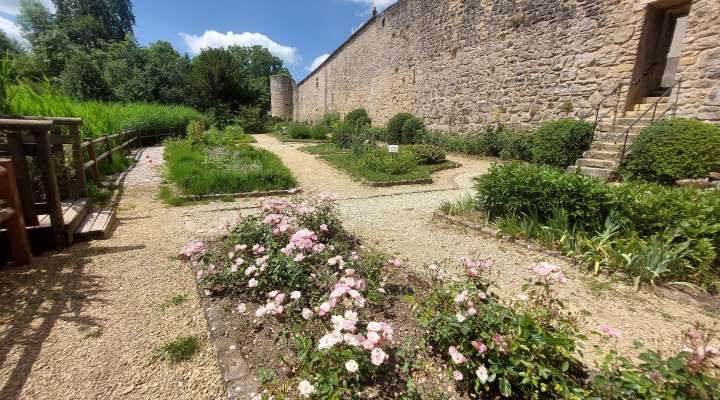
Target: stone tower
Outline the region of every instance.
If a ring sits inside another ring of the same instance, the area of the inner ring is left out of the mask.
[[[293,119],[294,111],[294,93],[295,83],[291,76],[285,75],[272,75],[270,79],[271,109],[271,116],[287,120],[289,119]]]

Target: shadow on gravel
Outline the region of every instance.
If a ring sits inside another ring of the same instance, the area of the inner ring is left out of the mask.
[[[139,250],[146,246],[90,247],[86,244],[80,244],[68,249],[62,253],[34,258],[32,266],[19,268],[0,267],[0,382],[6,382],[0,389],[0,399],[13,399],[18,398],[39,355],[45,341],[58,320],[64,321],[76,325],[81,332],[87,332],[87,338],[101,333],[103,328],[100,320],[83,314],[83,307],[92,303],[107,303],[103,296],[103,276],[85,273],[85,267],[90,257],[106,254],[117,253]]]

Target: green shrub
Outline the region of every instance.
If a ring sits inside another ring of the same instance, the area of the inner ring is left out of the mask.
[[[334,129],[339,126],[342,120],[339,112],[329,112],[324,114],[320,124],[329,130]]]
[[[706,177],[709,172],[720,168],[720,126],[695,120],[684,119],[680,118],[661,121],[642,130],[630,148],[629,156],[621,171],[621,175],[626,179],[634,179],[665,184],[673,184],[676,180],[688,178],[699,178]]]
[[[302,140],[310,139],[312,136],[311,132],[310,127],[304,124],[298,123],[291,123],[287,128],[287,136],[293,139],[297,139]]]
[[[395,154],[388,153],[387,151],[377,148],[373,148],[366,151],[361,157],[360,162],[363,166],[376,172],[385,173],[391,175],[399,175],[407,173],[414,169],[417,165],[417,161],[413,152],[405,150]]]
[[[322,125],[316,125],[310,128],[310,138],[314,140],[326,140],[328,137],[329,130],[326,126]]]
[[[367,112],[363,107],[358,109],[354,110],[347,114],[345,118],[344,123],[355,128],[363,126],[371,126],[371,120]]]
[[[231,122],[233,124],[241,126],[246,133],[254,134],[259,133],[265,133],[267,129],[267,117],[265,112],[260,107],[248,106],[240,106]]]
[[[488,141],[485,134],[472,133],[462,134],[452,132],[434,131],[426,131],[420,137],[419,142],[434,145],[442,148],[450,152],[455,152],[473,155],[481,155],[488,154]]]
[[[407,120],[414,118],[412,114],[408,113],[398,113],[389,120],[387,124],[387,139],[389,143],[394,144],[410,144],[404,141],[403,129]]]
[[[531,158],[532,136],[527,132],[522,130],[510,128],[500,124],[493,127],[491,126],[487,128],[484,138],[484,144],[485,152],[489,155],[499,157],[504,160],[522,160],[529,161]]]
[[[199,140],[203,134],[206,130],[205,122],[200,120],[195,121],[190,121],[186,128],[186,133],[188,138],[195,140]]]
[[[565,168],[575,163],[576,160],[580,158],[585,150],[589,149],[593,139],[593,125],[584,121],[572,119],[563,119],[550,122],[544,124],[538,128],[533,137],[532,144],[532,159],[534,163],[544,164],[554,166],[560,168]]]
[[[720,290],[720,256],[717,250],[720,245],[720,191],[672,188],[649,184],[641,185],[634,184],[608,185],[598,179],[579,174],[569,174],[551,167],[517,163],[511,163],[504,166],[493,166],[489,173],[478,178],[477,206],[492,218],[520,218],[528,226],[546,225],[562,211],[569,231],[587,232],[592,236],[603,236],[612,220],[617,227],[608,239],[616,240],[613,249],[617,254],[615,264],[645,279],[692,282],[710,290]],[[583,247],[595,247],[591,239]],[[524,228],[520,231],[530,232],[534,230]]]
[[[446,152],[441,148],[437,146],[425,144],[418,144],[409,146],[405,148],[414,153],[418,162],[422,164],[435,164],[440,163],[446,160]]]
[[[422,136],[425,130],[424,122],[417,118],[413,117],[406,120],[402,128],[402,133],[401,142],[404,144],[410,144],[417,143]]]

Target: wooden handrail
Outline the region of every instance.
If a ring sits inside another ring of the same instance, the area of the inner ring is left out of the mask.
[[[16,120],[32,120],[47,121],[51,121],[55,123],[55,125],[66,126],[74,126],[83,124],[83,118],[65,117],[54,117],[32,116],[0,116],[0,118]]]
[[[54,125],[53,121],[49,120],[35,120],[13,119],[0,119],[0,129],[16,130],[39,129],[51,129]]]

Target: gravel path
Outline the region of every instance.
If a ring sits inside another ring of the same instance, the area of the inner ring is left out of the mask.
[[[156,200],[158,178],[154,167],[161,158],[162,148],[148,148],[139,153],[139,163],[123,178],[126,186],[118,212],[119,224],[110,240],[75,245],[63,252],[35,258],[31,268],[0,270],[0,399],[83,399],[223,399],[224,395],[206,323],[197,299],[192,274],[174,257],[190,236],[180,222],[183,209],[167,208]],[[173,365],[163,361],[153,361],[153,348],[177,337],[196,335],[202,346],[191,361]],[[187,299],[178,306],[164,305],[172,296],[186,295]]]

